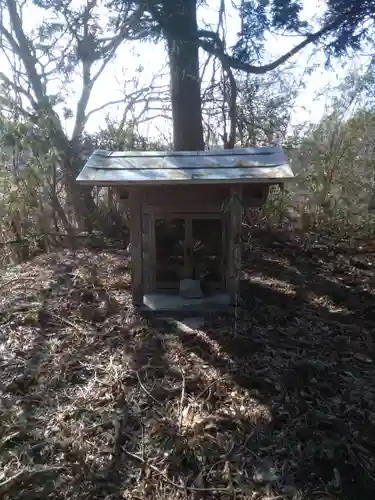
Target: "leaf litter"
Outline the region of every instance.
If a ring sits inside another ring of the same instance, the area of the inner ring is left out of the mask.
[[[132,309],[127,254],[119,250],[63,252],[38,257],[29,263],[6,269],[0,282],[0,497],[12,499],[197,499],[337,499],[372,498],[375,487],[375,380],[374,349],[375,315],[373,253],[361,251],[359,266],[352,246],[327,242],[308,250],[298,243],[278,246],[266,245],[255,238],[245,260],[240,318],[235,329],[232,316],[208,316],[200,330],[181,332],[156,317],[142,317]]]

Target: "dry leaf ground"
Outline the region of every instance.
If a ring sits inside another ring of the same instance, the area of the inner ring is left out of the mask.
[[[216,499],[373,499],[375,490],[375,315],[374,248],[356,243],[322,243],[307,251],[297,244],[265,244],[255,239],[246,260],[240,319],[235,329],[231,316],[208,317],[203,329],[190,334],[177,332],[157,318],[142,318],[133,312],[130,301],[126,253],[118,250],[64,252],[37,257],[30,263],[7,269],[0,280],[0,497],[12,499]]]

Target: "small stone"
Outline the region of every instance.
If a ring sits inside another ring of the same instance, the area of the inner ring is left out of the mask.
[[[259,484],[270,483],[276,483],[280,479],[277,473],[276,469],[272,463],[268,461],[264,461],[263,463],[259,465],[254,468],[253,479],[254,482]]]

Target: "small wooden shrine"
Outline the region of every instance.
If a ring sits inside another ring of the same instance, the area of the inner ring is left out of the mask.
[[[243,210],[249,207],[259,207],[265,202],[271,185],[283,183],[293,178],[293,173],[281,147],[263,147],[242,149],[189,152],[119,152],[97,151],[90,157],[77,179],[80,184],[117,187],[121,197],[129,202],[133,301],[136,306],[151,305],[161,297],[175,299],[175,308],[186,305],[189,300],[214,303],[216,297],[218,305],[235,301],[239,283],[239,270],[241,265],[240,238]]]

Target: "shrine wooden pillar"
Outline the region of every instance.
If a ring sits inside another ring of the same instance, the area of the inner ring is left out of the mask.
[[[228,231],[228,249],[227,282],[227,290],[230,297],[231,303],[235,304],[237,295],[239,292],[240,281],[242,262],[241,241],[242,221],[243,207],[242,203],[243,199],[243,187],[238,185],[230,188],[230,193]]]
[[[134,306],[141,306],[143,302],[143,271],[142,233],[142,203],[141,188],[137,187],[132,187],[130,190],[130,232],[131,254],[131,274],[132,298]]]

